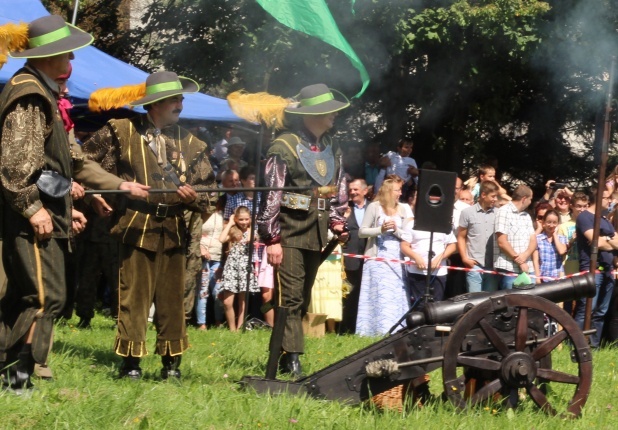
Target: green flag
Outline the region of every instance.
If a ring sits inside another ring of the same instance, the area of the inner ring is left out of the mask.
[[[363,83],[361,90],[354,97],[359,98],[366,89],[370,80],[366,69],[350,45],[340,32],[324,0],[256,0],[263,8],[282,24],[301,32],[320,39],[343,52],[359,72]]]

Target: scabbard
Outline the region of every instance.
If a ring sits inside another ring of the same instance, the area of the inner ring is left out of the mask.
[[[335,250],[339,243],[339,238],[337,237],[332,238],[323,249],[320,256],[320,263],[323,263],[332,253]]]
[[[271,335],[269,349],[270,352],[266,368],[266,379],[276,379],[279,358],[282,352],[282,347],[285,328],[289,311],[288,307],[277,306],[275,309],[275,314],[274,316],[275,320],[273,329]]]

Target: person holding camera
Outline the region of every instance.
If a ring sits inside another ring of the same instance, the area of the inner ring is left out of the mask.
[[[548,202],[556,209],[560,216],[560,224],[567,222],[571,219],[571,212],[570,205],[573,192],[568,187],[566,183],[561,183],[554,180],[548,180],[545,185],[546,189],[545,193],[538,203]]]

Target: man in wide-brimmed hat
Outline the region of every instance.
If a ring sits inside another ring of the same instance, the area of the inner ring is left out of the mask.
[[[58,111],[59,86],[54,80],[67,73],[74,51],[92,43],[92,36],[64,22],[61,17],[52,15],[37,19],[28,24],[6,24],[0,31],[4,36],[0,44],[0,53],[10,52],[11,57],[27,59],[26,65],[9,80],[0,96],[0,131],[1,135],[0,182],[4,201],[2,211],[3,258],[8,280],[7,291],[0,303],[0,366],[3,386],[15,390],[31,387],[30,379],[35,363],[46,364],[52,336],[54,318],[62,311],[66,298],[66,259],[70,248],[69,239],[71,235],[82,230],[86,221],[82,214],[72,209],[71,198],[72,157],[62,118]]]
[[[147,355],[146,338],[149,310],[154,300],[156,310],[155,325],[157,330],[156,353],[162,356],[163,368],[160,375],[163,379],[180,377],[179,363],[182,354],[189,346],[186,330],[183,301],[185,270],[185,253],[186,227],[183,217],[186,210],[203,212],[210,210],[209,193],[197,193],[193,186],[201,185],[204,189],[215,188],[215,177],[209,161],[205,143],[177,124],[183,105],[184,94],[198,91],[198,84],[167,70],[149,75],[144,85],[99,90],[90,96],[90,109],[112,108],[124,105],[143,106],[147,112],[129,119],[111,120],[83,144],[84,161],[82,169],[76,171],[76,179],[92,189],[115,189],[127,181],[142,187],[143,199],[128,199],[121,196],[115,203],[111,234],[120,241],[119,260],[119,300],[118,329],[114,349],[124,360],[119,376],[137,379],[141,377],[140,358]],[[111,213],[112,208],[104,202],[96,200],[100,213]],[[148,193],[149,188],[168,189],[171,193]]]
[[[229,139],[226,144],[227,152],[227,156],[221,161],[220,165],[220,169],[222,172],[226,170],[233,169],[238,171],[242,168],[247,166],[248,164],[242,157],[246,146],[246,142],[245,142],[239,137],[234,136]]]
[[[328,133],[339,111],[349,106],[348,99],[337,100],[331,90],[324,83],[303,87],[294,104],[284,109],[288,116],[297,116],[301,121],[290,130],[278,136],[269,148],[265,170],[265,179],[267,187],[302,186],[315,187],[311,190],[291,192],[270,191],[263,200],[262,209],[257,220],[259,232],[267,247],[268,262],[278,269],[275,305],[287,311],[275,313],[275,325],[282,323],[276,319],[287,312],[283,340],[271,338],[271,354],[282,353],[279,363],[281,371],[297,376],[302,374],[299,357],[304,351],[304,342],[301,319],[306,312],[316,274],[321,262],[321,250],[327,243],[328,228],[343,239],[346,235],[346,222],[343,214],[347,206],[347,185],[342,167],[342,152],[338,144],[334,143]],[[279,343],[282,351],[273,351]]]

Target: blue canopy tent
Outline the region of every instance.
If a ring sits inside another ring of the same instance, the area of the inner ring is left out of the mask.
[[[93,47],[89,46],[75,52],[75,58],[72,62],[73,68],[72,75],[68,82],[69,93],[75,105],[86,104],[91,93],[99,88],[116,87],[144,82],[148,74],[135,67],[125,63]],[[194,94],[185,94],[184,108],[181,117],[185,119],[224,122],[239,122],[243,121],[232,112],[225,100],[199,93]],[[0,25],[10,22],[28,22],[45,15],[49,14],[39,0],[0,0]],[[0,85],[4,84],[24,64],[24,60],[9,58],[8,62],[0,70]],[[125,116],[131,112],[125,112]],[[141,111],[139,107],[135,110]]]

